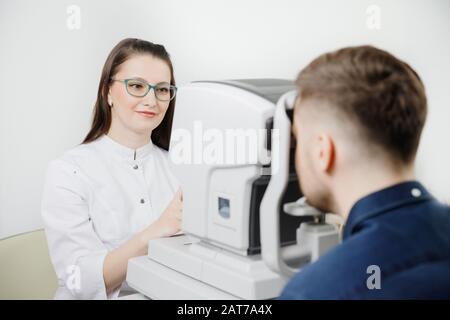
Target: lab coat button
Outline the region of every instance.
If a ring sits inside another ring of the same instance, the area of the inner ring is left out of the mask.
[[[138,169],[138,165],[136,163],[133,167],[133,169],[137,170]]]
[[[140,203],[143,204],[145,203],[145,200],[144,199],[140,199]]]
[[[420,197],[422,193],[420,189],[416,188],[413,188],[411,191],[412,196],[418,198],[416,197]]]

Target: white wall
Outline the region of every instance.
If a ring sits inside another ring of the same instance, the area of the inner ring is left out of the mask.
[[[111,48],[124,37],[139,37],[165,45],[173,58],[178,85],[199,79],[227,79],[265,77],[294,78],[299,70],[320,53],[348,45],[372,44],[388,50],[410,63],[420,74],[427,88],[430,112],[418,157],[419,176],[440,199],[450,202],[450,142],[450,2],[446,0],[438,1],[386,0],[298,1],[280,0],[274,1],[249,0],[133,1],[0,0],[0,238],[41,227],[40,204],[44,172],[48,162],[80,142],[87,132],[102,65]],[[69,5],[77,5],[81,10],[81,29],[71,30],[67,26],[68,15],[66,10]],[[369,29],[366,23],[369,16],[365,11],[370,5],[377,5],[381,11],[381,29]]]

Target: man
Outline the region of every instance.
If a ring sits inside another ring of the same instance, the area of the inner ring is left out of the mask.
[[[342,216],[345,222],[342,243],[302,270],[290,281],[282,293],[280,299],[387,299],[450,298],[450,207],[440,204],[414,177],[414,162],[427,111],[427,105],[424,87],[418,75],[409,65],[386,52],[370,46],[346,48],[320,56],[301,71],[297,79],[299,94],[295,107],[293,131],[297,141],[296,166],[302,191],[310,204],[326,212],[333,212]]]

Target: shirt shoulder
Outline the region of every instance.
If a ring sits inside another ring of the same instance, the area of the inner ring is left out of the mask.
[[[86,179],[86,172],[91,171],[89,168],[94,166],[101,167],[94,164],[100,161],[94,160],[98,157],[94,142],[89,144],[81,144],[65,152],[60,156],[50,161],[47,166],[46,171],[45,185],[51,184],[54,185],[68,185],[77,186],[77,189],[83,189],[83,186]]]
[[[97,141],[86,144],[82,144],[78,145],[73,148],[68,150],[61,155],[57,160],[75,165],[79,162],[85,160],[92,160],[93,157],[97,156],[98,152],[97,147]]]
[[[108,157],[103,153],[101,151],[98,145],[99,142],[97,140],[89,143],[78,145],[66,151],[59,157],[49,162],[49,169],[54,170],[77,170],[86,177],[92,177],[97,175],[95,173],[103,172],[106,168],[105,166],[109,161]]]
[[[430,269],[436,268],[435,263],[439,264],[443,261],[448,261],[450,249],[450,215],[449,207],[432,199],[427,201],[416,203],[393,210],[387,214],[374,217],[365,221],[360,225],[359,230],[320,258],[316,262],[309,265],[293,277],[283,292],[282,299],[341,299],[362,298],[368,296],[373,296],[375,291],[369,289],[368,282],[375,273],[375,268],[379,269],[382,290],[376,292],[377,295],[387,297],[395,293],[387,283],[395,283],[397,287],[402,287],[400,283],[414,282],[418,274],[415,270],[429,266]],[[419,288],[408,288],[408,294],[419,293]],[[421,292],[433,285],[429,284],[424,285]],[[436,275],[440,273],[433,271]]]
[[[158,154],[156,155],[166,158],[167,160],[169,156],[169,152],[166,150],[160,147],[155,144],[153,144],[153,150],[155,154]]]

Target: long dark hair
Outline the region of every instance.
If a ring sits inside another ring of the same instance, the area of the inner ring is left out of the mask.
[[[143,40],[131,38],[127,38],[119,42],[111,51],[104,65],[100,79],[96,103],[95,103],[92,123],[91,128],[84,140],[83,144],[94,141],[108,132],[111,124],[111,110],[107,98],[109,87],[111,84],[111,79],[117,72],[118,67],[133,55],[138,54],[149,54],[166,62],[170,69],[171,75],[171,79],[170,84],[175,86],[175,81],[172,63],[169,55],[164,46]],[[175,103],[175,97],[170,102],[164,118],[159,126],[152,131],[151,139],[154,144],[168,151],[170,140]]]

